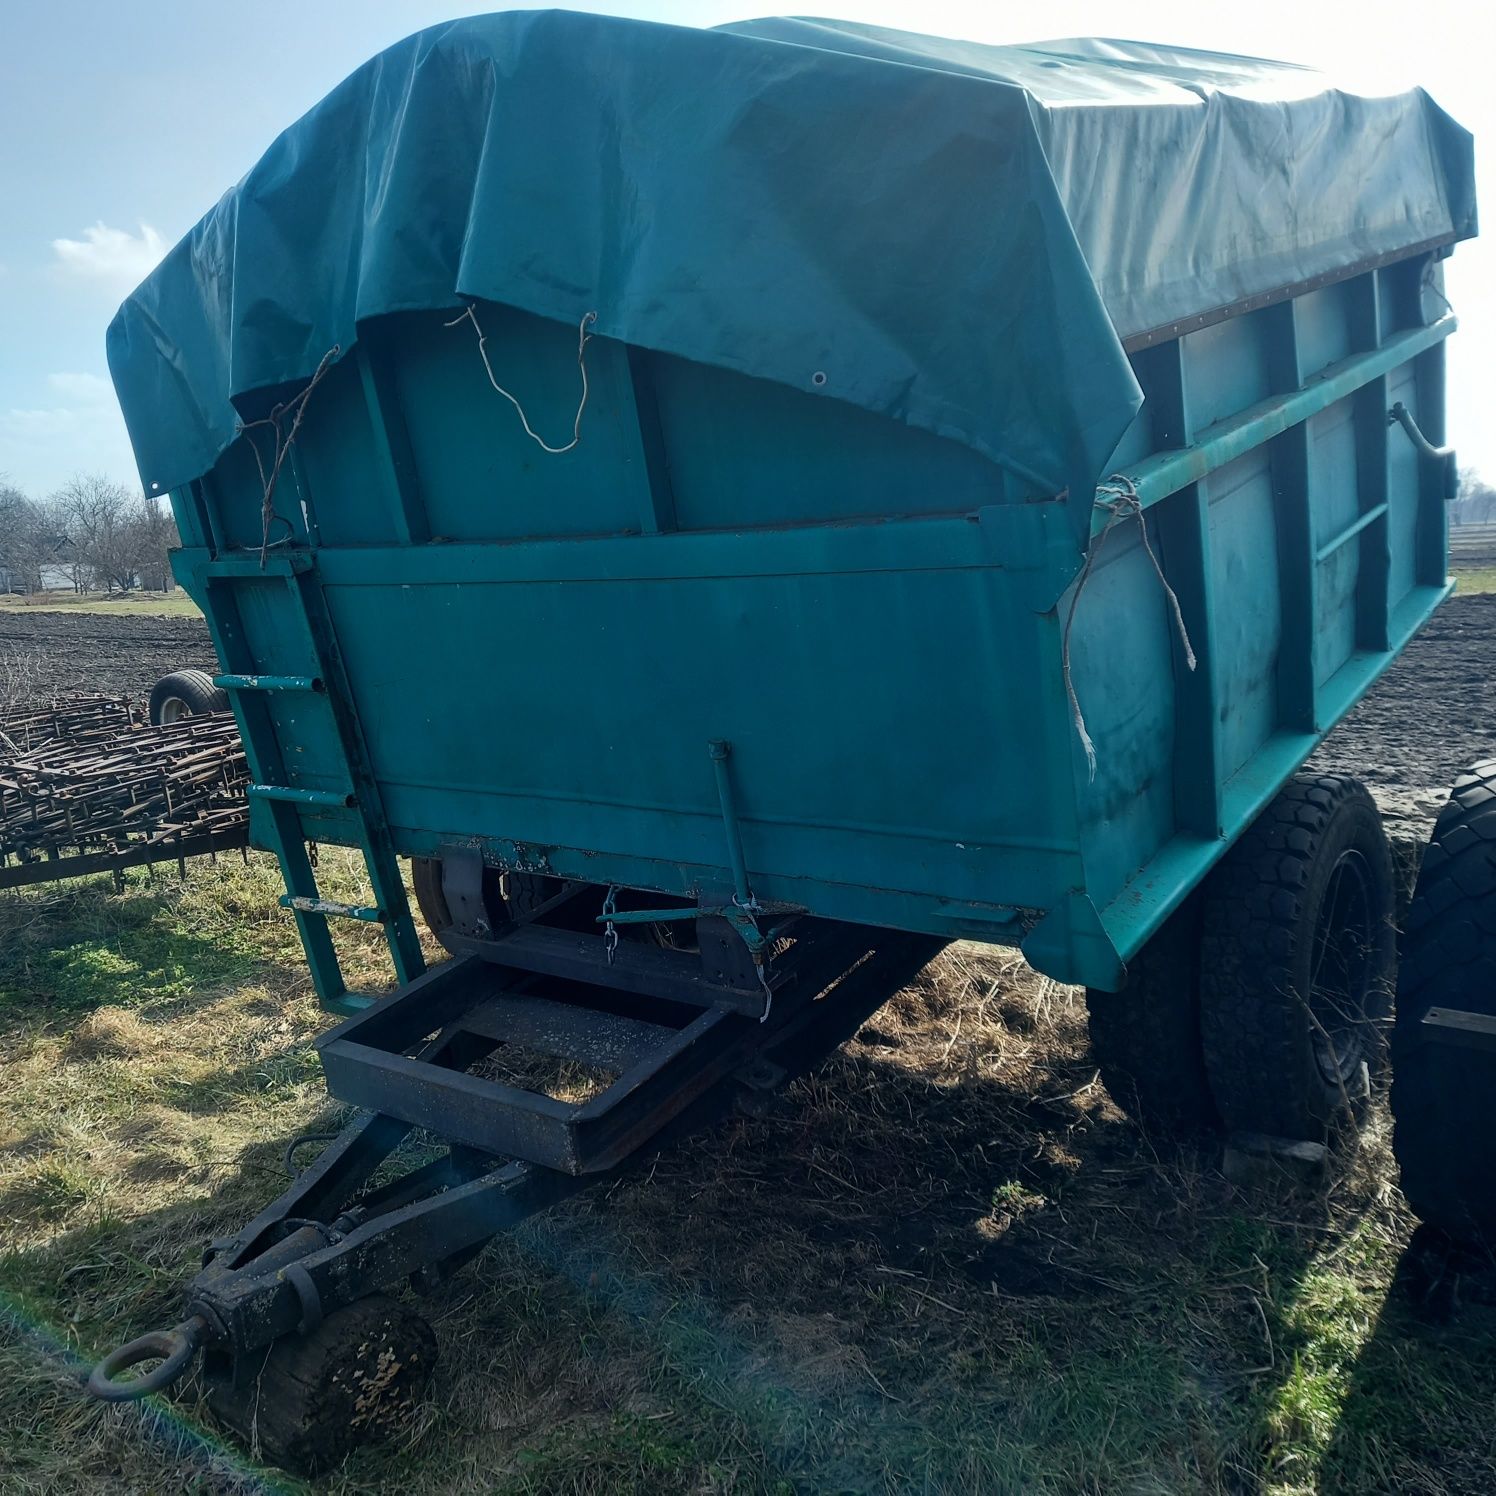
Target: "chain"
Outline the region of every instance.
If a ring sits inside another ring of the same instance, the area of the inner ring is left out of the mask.
[[[610,885],[603,904],[602,912],[605,919],[605,948],[608,965],[612,966],[619,941],[619,933],[612,917],[617,913],[616,898],[619,889],[618,885]]]

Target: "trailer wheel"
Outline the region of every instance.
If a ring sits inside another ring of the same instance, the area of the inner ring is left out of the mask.
[[[1088,1025],[1094,1058],[1112,1100],[1146,1130],[1167,1134],[1212,1130],[1219,1120],[1207,1079],[1200,1036],[1199,899],[1193,897],[1174,913],[1127,965],[1125,985],[1116,993],[1087,988]]]
[[[1394,887],[1389,848],[1377,807],[1361,782],[1344,777],[1301,775],[1290,781],[1239,839],[1206,881],[1202,896],[1201,1033],[1207,1076],[1226,1130],[1321,1143],[1337,1115],[1360,1119],[1369,1076],[1381,1073],[1395,972]]]
[[[149,698],[148,714],[151,725],[169,724],[191,716],[229,710],[229,700],[226,692],[213,684],[211,676],[202,670],[188,669],[167,674],[154,685]]]
[[[1433,1006],[1496,1016],[1496,761],[1482,761],[1456,783],[1425,852],[1406,919],[1393,1040],[1392,1110],[1394,1117],[1394,1145],[1405,1197],[1421,1220],[1457,1239],[1496,1240],[1496,1113],[1491,1106],[1491,1059],[1478,1051],[1422,1041],[1422,1021]]]
[[[436,1361],[436,1340],[422,1316],[390,1297],[375,1294],[332,1312],[314,1330],[278,1339],[266,1353],[256,1353],[236,1388],[228,1377],[208,1380],[207,1399],[216,1416],[233,1430],[258,1458],[291,1471],[311,1476],[341,1462],[358,1444],[387,1442],[410,1424]]]

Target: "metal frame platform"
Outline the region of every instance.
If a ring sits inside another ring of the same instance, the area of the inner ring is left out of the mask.
[[[638,992],[638,966],[608,958],[609,936],[564,933],[591,980],[525,969],[518,961],[548,947],[532,936],[505,951],[502,937],[484,954],[458,954],[331,1030],[317,1044],[333,1097],[370,1108],[339,1133],[281,1195],[231,1239],[213,1243],[187,1295],[187,1318],[173,1330],[141,1337],[103,1360],[89,1389],[105,1400],[133,1399],[171,1384],[203,1348],[208,1382],[236,1387],[253,1374],[255,1355],[283,1336],[311,1332],[333,1311],[405,1279],[429,1287],[473,1257],[491,1238],[541,1209],[738,1109],[756,1113],[778,1091],[821,1060],[918,973],[945,943],[940,937],[806,920],[780,941],[763,971],[769,1002],[761,1013],[747,1013],[698,989],[696,1002]],[[603,1068],[615,1077],[592,1096],[573,1102],[471,1073],[501,1049]],[[398,1149],[417,1128],[436,1140],[437,1154],[376,1185]],[[120,1381],[120,1373],[150,1359],[161,1363],[144,1376]]]

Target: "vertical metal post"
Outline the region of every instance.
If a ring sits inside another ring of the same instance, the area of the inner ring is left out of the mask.
[[[1359,514],[1379,516],[1368,523],[1354,543],[1358,546],[1358,568],[1356,592],[1356,647],[1381,652],[1390,649],[1390,594],[1392,555],[1387,412],[1389,380],[1383,375],[1358,392],[1353,401],[1357,457],[1357,489]]]
[[[362,332],[354,352],[370,422],[376,461],[381,473],[385,497],[398,544],[422,544],[430,540],[429,517],[420,491],[416,465],[411,451],[408,432],[387,360],[373,341],[374,334],[367,329]]]
[[[1271,440],[1270,455],[1276,522],[1279,580],[1281,644],[1277,668],[1277,720],[1280,725],[1296,732],[1313,732],[1317,726],[1316,620],[1318,571],[1316,558],[1309,422],[1298,423]],[[1268,326],[1270,364],[1274,394],[1293,393],[1303,386],[1303,372],[1298,343],[1297,304],[1291,300],[1274,309]]]
[[[1175,637],[1176,729],[1173,784],[1176,813],[1181,830],[1210,840],[1220,835],[1222,826],[1219,720],[1216,704],[1214,609],[1212,597],[1208,499],[1203,481],[1185,487],[1157,505],[1153,517],[1165,568],[1176,593],[1198,661],[1193,673],[1184,666],[1181,643]],[[1183,339],[1162,345],[1138,367],[1148,403],[1153,407],[1154,444],[1159,449],[1188,447],[1193,437]]]
[[[752,894],[749,887],[733,788],[727,762],[731,753],[731,743],[725,740],[711,740],[708,746],[715,773],[718,796],[727,837],[729,857],[738,904],[746,906],[752,902]]]
[[[628,378],[627,388],[632,400],[644,470],[644,503],[641,514],[641,528],[648,534],[671,532],[679,528],[652,374],[644,351],[630,346],[626,353]]]
[[[1416,535],[1418,584],[1442,586],[1446,583],[1448,554],[1447,471],[1443,463],[1420,462],[1417,490],[1418,508]],[[1445,429],[1445,390],[1446,376],[1445,349],[1442,343],[1419,355],[1415,365],[1418,403],[1417,419],[1426,439],[1434,446],[1441,446],[1447,439]]]

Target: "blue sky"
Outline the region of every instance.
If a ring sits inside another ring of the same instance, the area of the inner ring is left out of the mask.
[[[369,55],[421,26],[492,6],[463,7],[452,0],[361,0],[355,4],[257,0],[250,6],[207,0],[0,0],[0,471],[33,495],[46,495],[77,471],[100,471],[134,482],[136,474],[103,359],[104,330],[117,305],[159,257],[250,166],[273,137]],[[1417,81],[1475,134],[1487,218],[1496,225],[1496,142],[1496,89],[1491,80],[1481,6],[1449,0],[1363,0],[1352,7],[1315,0],[1129,0],[1051,0],[1044,6],[969,3],[965,0],[856,0],[808,8],[815,13],[995,42],[1094,33],[1286,58],[1378,85]],[[1496,389],[1496,249],[1479,241],[1461,246],[1449,270],[1449,289],[1463,325],[1451,348],[1451,435],[1466,462],[1496,480],[1496,423],[1488,414]],[[573,6],[683,24],[708,25],[765,11],[714,0],[636,0],[630,3]]]

